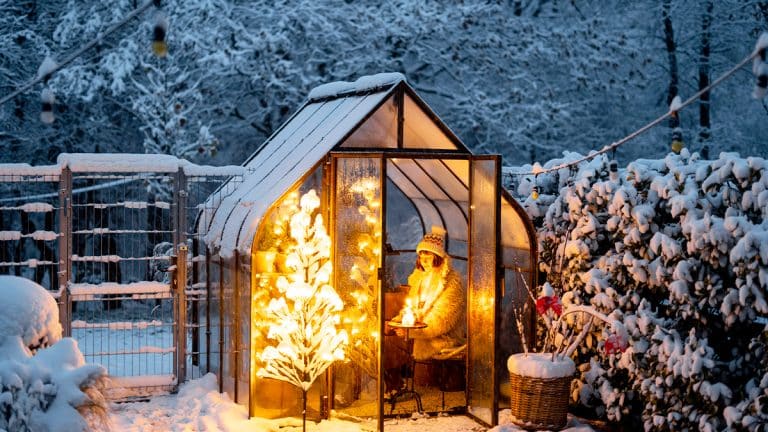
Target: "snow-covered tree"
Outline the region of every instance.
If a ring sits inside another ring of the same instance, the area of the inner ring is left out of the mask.
[[[622,320],[629,334],[629,347],[623,354],[603,355],[598,337],[578,353],[583,366],[582,385],[577,395],[584,404],[598,403],[608,418],[648,430],[720,430],[727,427],[754,431],[768,420],[763,410],[764,376],[768,371],[765,360],[765,321],[768,314],[768,232],[765,220],[768,196],[768,166],[764,159],[723,152],[717,160],[702,160],[684,150],[680,155],[669,154],[664,160],[636,160],[612,177],[608,159],[601,156],[579,165],[577,171],[564,170],[539,175],[536,181],[542,193],[538,200],[527,197],[524,204],[539,225],[540,269],[547,273],[548,282],[561,291],[563,304],[586,304]],[[529,195],[533,179],[522,179],[516,189],[521,196]],[[562,160],[548,162],[544,167],[557,165]]]
[[[290,234],[296,244],[290,247],[286,265],[295,272],[277,279],[277,289],[283,295],[271,300],[266,312],[266,318],[270,321],[268,337],[274,344],[267,347],[259,354],[264,366],[256,372],[259,377],[276,379],[287,382],[301,389],[303,396],[303,410],[304,428],[306,428],[306,412],[307,392],[316,379],[334,362],[344,358],[344,350],[348,340],[346,331],[338,329],[343,302],[329,283],[332,270],[330,259],[331,244],[320,214],[316,214],[320,201],[315,191],[311,190],[300,198],[300,211],[292,216],[290,222]]]
[[[401,71],[469,147],[485,152],[498,152],[514,163],[558,157],[563,148],[587,153],[666,110],[670,77],[661,2],[615,0],[600,2],[497,2],[474,0],[449,5],[426,1],[348,2],[297,0],[276,3],[262,0],[245,3],[222,0],[162,1],[161,8],[168,18],[168,57],[155,59],[150,51],[154,7],[111,36],[100,33],[123,18],[142,2],[131,0],[111,2],[58,0],[5,4],[0,19],[0,93],[7,93],[27,82],[47,56],[56,59],[93,40],[103,41],[47,83],[56,96],[53,125],[39,122],[41,84],[0,107],[0,156],[15,162],[20,148],[44,148],[30,156],[51,161],[60,151],[143,151],[151,141],[173,153],[188,146],[207,160],[216,138],[217,160],[238,163],[288,118],[315,85],[385,71]],[[674,0],[667,3],[676,51],[678,93],[685,98],[700,87],[703,17],[710,16],[708,75],[717,76],[743,57],[766,22],[763,2],[734,0],[715,1],[710,15],[705,2]],[[764,155],[764,111],[757,101],[744,102],[743,82],[737,76],[712,93],[708,105],[712,155],[724,150],[740,150],[743,154]],[[661,155],[669,148],[669,131],[661,128],[642,138],[642,145],[622,150],[617,156],[624,161],[648,154]],[[694,149],[700,116],[685,113],[680,121],[687,142]]]

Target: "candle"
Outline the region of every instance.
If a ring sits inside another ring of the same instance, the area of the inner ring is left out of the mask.
[[[405,305],[403,309],[402,317],[402,321],[401,321],[404,326],[413,326],[415,322],[415,316],[412,309],[411,299],[406,299]]]

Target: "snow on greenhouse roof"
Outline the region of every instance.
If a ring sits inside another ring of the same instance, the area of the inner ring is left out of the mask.
[[[311,91],[308,97],[310,102],[316,101],[320,99],[339,97],[348,95],[379,91],[384,88],[388,88],[392,85],[406,80],[405,76],[400,73],[381,73],[362,77],[353,82],[341,81],[324,84],[316,87]]]

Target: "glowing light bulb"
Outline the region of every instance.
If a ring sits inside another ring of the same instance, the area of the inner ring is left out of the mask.
[[[684,146],[683,135],[681,128],[678,127],[673,130],[672,135],[671,149],[675,154],[679,154]]]
[[[155,23],[153,28],[152,47],[152,51],[156,56],[161,58],[165,57],[168,53],[167,41],[168,21],[164,14],[158,13],[155,18]]]

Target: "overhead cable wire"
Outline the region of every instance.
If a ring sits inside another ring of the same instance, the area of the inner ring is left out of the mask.
[[[22,93],[28,90],[36,84],[42,81],[46,81],[51,78],[53,74],[71,63],[85,52],[102,42],[104,38],[115,32],[121,27],[134,18],[145,11],[154,4],[156,5],[160,2],[156,0],[151,0],[133,11],[120,21],[108,29],[103,33],[101,33],[94,39],[82,46],[71,54],[64,60],[42,73],[38,73],[34,78],[16,90],[7,95],[0,100],[1,105]]]
[[[610,151],[614,151],[620,146],[644,133],[678,112],[695,101],[725,80],[761,54],[760,49],[755,49],[753,52],[725,73],[711,83],[683,102],[675,109],[671,109],[664,114],[632,133],[604,147],[600,150],[591,152],[586,156],[545,169],[535,169],[529,172],[507,172],[511,177],[520,176],[535,176],[552,172],[565,168],[569,168],[590,160],[600,155]]]

